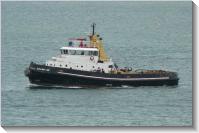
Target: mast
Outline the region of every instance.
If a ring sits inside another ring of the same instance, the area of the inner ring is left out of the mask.
[[[92,35],[96,34],[95,33],[95,28],[96,24],[94,23],[90,26],[92,26]]]
[[[99,60],[102,61],[109,61],[109,59],[105,52],[103,45],[102,39],[100,38],[98,34],[96,36],[95,32],[95,28],[96,24],[94,23],[91,25],[92,29],[92,35],[90,37],[90,43],[91,47],[94,47],[98,49],[99,51]]]

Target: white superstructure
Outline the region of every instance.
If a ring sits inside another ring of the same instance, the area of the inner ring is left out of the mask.
[[[54,57],[46,62],[47,67],[48,66],[65,68],[78,70],[89,71],[99,71],[107,73],[113,70],[114,64],[111,60],[110,58],[109,61],[103,62],[104,61],[99,61],[99,51],[97,48],[93,48],[77,47],[69,46],[71,47],[62,47],[60,50],[61,55],[60,53],[58,56]]]
[[[110,58],[107,56],[103,47],[102,38],[98,35],[96,35],[94,31],[95,25],[94,23],[92,26],[93,27],[93,31],[91,35],[88,36],[89,40],[88,42],[86,38],[77,38],[69,39],[69,41],[68,46],[60,48],[60,53],[62,53],[55,57],[53,57],[50,60],[46,61],[46,65],[48,66],[64,68],[77,70],[88,71],[97,71],[105,73],[108,73],[113,71],[117,68],[116,67]],[[79,42],[79,45],[76,44]]]

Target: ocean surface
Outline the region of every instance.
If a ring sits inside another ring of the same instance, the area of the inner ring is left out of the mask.
[[[88,2],[6,2],[2,2],[1,17],[2,26],[1,34],[1,121],[3,126],[191,126],[192,124],[192,2]],[[55,86],[53,87],[35,86],[30,84],[28,80],[24,75],[24,71],[31,61],[42,63],[53,56],[59,54],[59,48],[63,46],[67,45],[67,38],[83,36],[91,31],[91,23],[96,22],[96,32],[100,33],[104,41],[105,49],[107,53],[117,65],[121,67],[130,66],[134,69],[161,69],[174,71],[178,72],[180,78],[178,86],[142,87],[133,87],[127,86],[121,87],[83,88],[75,87],[71,88]]]

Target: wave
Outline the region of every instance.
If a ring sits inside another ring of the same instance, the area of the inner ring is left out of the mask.
[[[69,86],[55,85],[40,85],[34,84],[30,84],[29,83],[28,88],[33,89],[79,89],[84,87],[81,86]]]

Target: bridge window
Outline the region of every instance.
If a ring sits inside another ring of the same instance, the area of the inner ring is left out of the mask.
[[[64,54],[68,54],[68,50],[64,50]]]
[[[90,51],[89,50],[88,55],[92,56],[92,51]]]
[[[69,50],[69,54],[71,55],[75,55],[76,54],[76,50]]]
[[[93,51],[93,55],[96,56],[98,56],[98,51]]]
[[[98,51],[85,51],[85,55],[92,56],[98,56]]]
[[[61,54],[68,54],[68,50],[61,50]]]
[[[65,54],[74,55],[81,55],[94,56],[98,56],[98,51],[94,51],[80,50],[61,50],[61,54]]]
[[[84,55],[84,51],[77,50],[76,53],[76,55]]]

